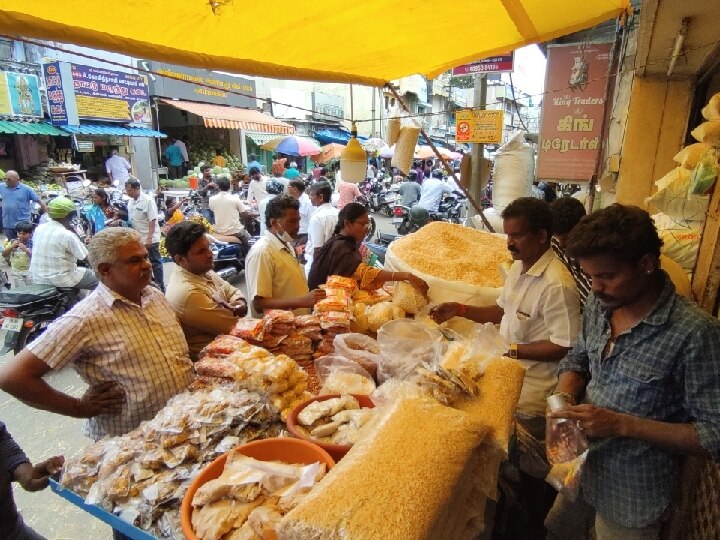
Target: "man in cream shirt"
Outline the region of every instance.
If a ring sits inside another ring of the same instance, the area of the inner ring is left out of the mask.
[[[551,249],[552,215],[547,203],[530,197],[518,199],[505,208],[502,214],[508,249],[515,260],[509,272],[497,305],[477,307],[453,303],[440,304],[430,313],[439,323],[457,315],[482,323],[489,322],[500,324],[500,333],[510,345],[507,355],[521,361],[527,370],[518,406],[518,418],[537,439],[543,440],[546,399],[557,382],[556,370],[559,362],[572,347],[579,332],[581,319],[579,295],[572,276]]]
[[[213,212],[215,220],[214,229],[218,234],[237,237],[243,245],[245,252],[247,252],[250,235],[246,230],[241,220],[241,216],[247,215],[248,209],[240,199],[239,197],[230,193],[230,180],[222,178],[217,181],[219,193],[209,198],[209,208]]]
[[[190,358],[194,361],[198,359],[199,352],[218,335],[228,334],[239,318],[247,314],[247,304],[240,290],[223,280],[213,271],[213,257],[203,224],[184,221],[173,226],[168,233],[165,246],[176,265],[168,283],[166,295],[180,322],[189,348]]]
[[[298,231],[300,222],[299,202],[288,195],[281,195],[268,202],[265,215],[260,218],[265,220],[267,228],[264,234],[252,247],[246,261],[246,281],[252,316],[262,316],[264,309],[292,309],[297,314],[307,314],[317,301],[324,297],[324,292],[320,290],[309,291],[303,268],[296,259],[292,243]]]

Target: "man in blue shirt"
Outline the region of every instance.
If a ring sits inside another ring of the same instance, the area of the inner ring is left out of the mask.
[[[175,139],[172,139],[171,143],[165,148],[164,155],[168,163],[168,172],[170,179],[177,179],[182,178],[183,174],[182,173],[183,157],[181,148],[175,144]]]
[[[265,174],[266,167],[260,163],[257,159],[256,155],[250,154],[248,157],[249,161],[246,170],[251,172],[252,168],[257,168],[261,173]]]
[[[18,222],[23,221],[31,221],[31,202],[37,202],[40,206],[43,212],[47,212],[47,207],[35,191],[20,182],[20,178],[17,172],[13,170],[8,170],[5,176],[5,182],[0,183],[0,197],[2,197],[2,223],[4,233],[9,240],[13,240],[17,238],[17,234],[15,228]]]
[[[300,175],[300,172],[298,171],[298,167],[296,162],[291,162],[289,168],[285,171],[284,176],[287,180],[291,180],[294,179]]]
[[[660,267],[659,259],[662,242],[648,213],[636,207],[616,204],[584,218],[568,235],[567,251],[591,278],[591,292],[586,301],[581,332],[574,347],[559,364],[559,382],[554,392],[573,405],[548,416],[575,420],[591,442],[580,480],[580,493],[574,503],[560,494],[546,520],[549,540],[587,540],[589,530],[594,524],[597,540],[615,538],[657,540],[679,476],[682,455],[696,455],[720,462],[720,322],[677,293],[667,274]]]

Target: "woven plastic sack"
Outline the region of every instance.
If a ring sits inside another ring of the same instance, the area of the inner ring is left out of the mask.
[[[421,131],[419,127],[411,123],[410,125],[403,126],[400,131],[397,141],[395,145],[395,150],[390,164],[406,174],[410,171],[418,139]]]
[[[392,117],[388,119],[387,126],[387,139],[386,141],[389,147],[392,147],[397,141],[400,133],[401,125],[400,119],[396,117]]]
[[[720,119],[720,93],[717,93],[711,97],[708,103],[701,111],[702,114],[705,119],[710,121]]]
[[[652,216],[663,244],[661,249],[663,254],[677,262],[686,272],[693,272],[696,263],[704,221],[679,220],[662,213]]]
[[[690,181],[690,188],[689,193],[693,195],[704,195],[708,193],[714,184],[718,176],[719,168],[716,154],[713,152],[708,152],[700,161],[693,170]]]
[[[665,214],[677,220],[688,221],[704,221],[709,205],[709,198],[705,196],[694,195],[690,194],[690,184],[691,172],[682,167],[677,167],[657,182],[659,189],[654,195],[646,200],[646,204],[653,206],[656,210]]]
[[[496,152],[493,171],[493,178],[492,201],[494,207],[500,214],[505,207],[518,198],[532,196],[532,184],[534,176],[534,155],[532,147],[524,141],[524,132],[517,132],[504,144]]]
[[[716,145],[720,144],[720,119],[705,122],[701,124],[692,131],[691,134],[696,140],[712,145]]]
[[[708,152],[712,150],[711,145],[704,143],[695,143],[685,147],[674,156],[673,160],[683,167],[690,170],[694,169],[698,163],[706,154]]]

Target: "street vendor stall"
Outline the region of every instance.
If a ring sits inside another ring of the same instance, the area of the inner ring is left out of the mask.
[[[250,439],[278,434],[279,423],[310,397],[315,361],[337,351],[354,324],[363,332],[377,333],[377,373],[372,382],[382,384],[373,393],[378,412],[340,463],[291,505],[272,507],[278,525],[271,532],[281,538],[475,538],[485,527],[484,511],[487,500],[495,498],[499,464],[506,454],[511,425],[525,371],[518,362],[499,358],[492,338],[471,327],[466,340],[450,328],[438,328],[419,313],[416,321],[405,318],[407,311],[418,311],[412,297],[389,302],[385,292],[367,293],[360,299],[340,280],[328,284],[328,301],[306,319],[274,311],[261,320],[243,319],[234,331],[235,337],[222,336],[210,345],[195,369],[203,376],[195,386],[171,400],[156,417],[125,436],[100,441],[66,464],[62,484],[132,523],[167,538],[180,538],[178,508],[189,483],[211,458]],[[260,25],[250,33],[237,32],[247,21],[262,18],[267,7],[223,0],[180,4],[166,0],[131,0],[109,19],[104,6],[66,0],[62,9],[52,10],[43,2],[6,0],[0,8],[0,32],[73,42],[186,65],[276,78],[313,80],[382,86],[399,77],[419,72],[431,78],[456,65],[576,31],[621,14],[628,6],[628,0],[526,0],[515,2],[454,2],[452,17],[437,17],[437,1],[393,2],[368,0],[361,11],[350,5],[328,10],[326,5],[304,0],[293,6],[305,15],[305,31],[318,36],[329,28],[358,29],[346,32],[344,54],[329,56],[310,39],[287,46],[288,24]],[[204,540],[237,533],[262,536],[251,521],[252,509],[245,515],[218,513],[209,528],[190,518],[191,532]],[[417,20],[432,20],[436,33],[457,35],[459,22],[483,18],[492,31],[439,47],[413,28]],[[165,20],[174,32],[158,34],[154,27],[135,24],[138,12],[150,20]],[[206,511],[203,502],[192,499],[193,514]],[[373,343],[357,341],[353,344],[372,353]],[[437,276],[448,281],[463,282],[463,277]],[[412,10],[413,18],[391,16]],[[255,504],[256,498],[244,497],[243,504]],[[228,495],[234,486],[221,483]],[[223,506],[235,505],[225,497]]]

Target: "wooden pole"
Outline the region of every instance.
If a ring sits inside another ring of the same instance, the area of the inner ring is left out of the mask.
[[[485,227],[491,232],[495,232],[492,226],[484,215],[481,207],[462,184],[455,174],[453,169],[447,159],[442,156],[433,142],[420,124],[421,134],[424,136],[433,151],[441,162],[448,173],[452,176],[455,181],[456,185],[460,188],[480,217]],[[412,114],[408,107],[395,88],[390,83],[386,86],[392,93],[403,110],[408,114]]]

